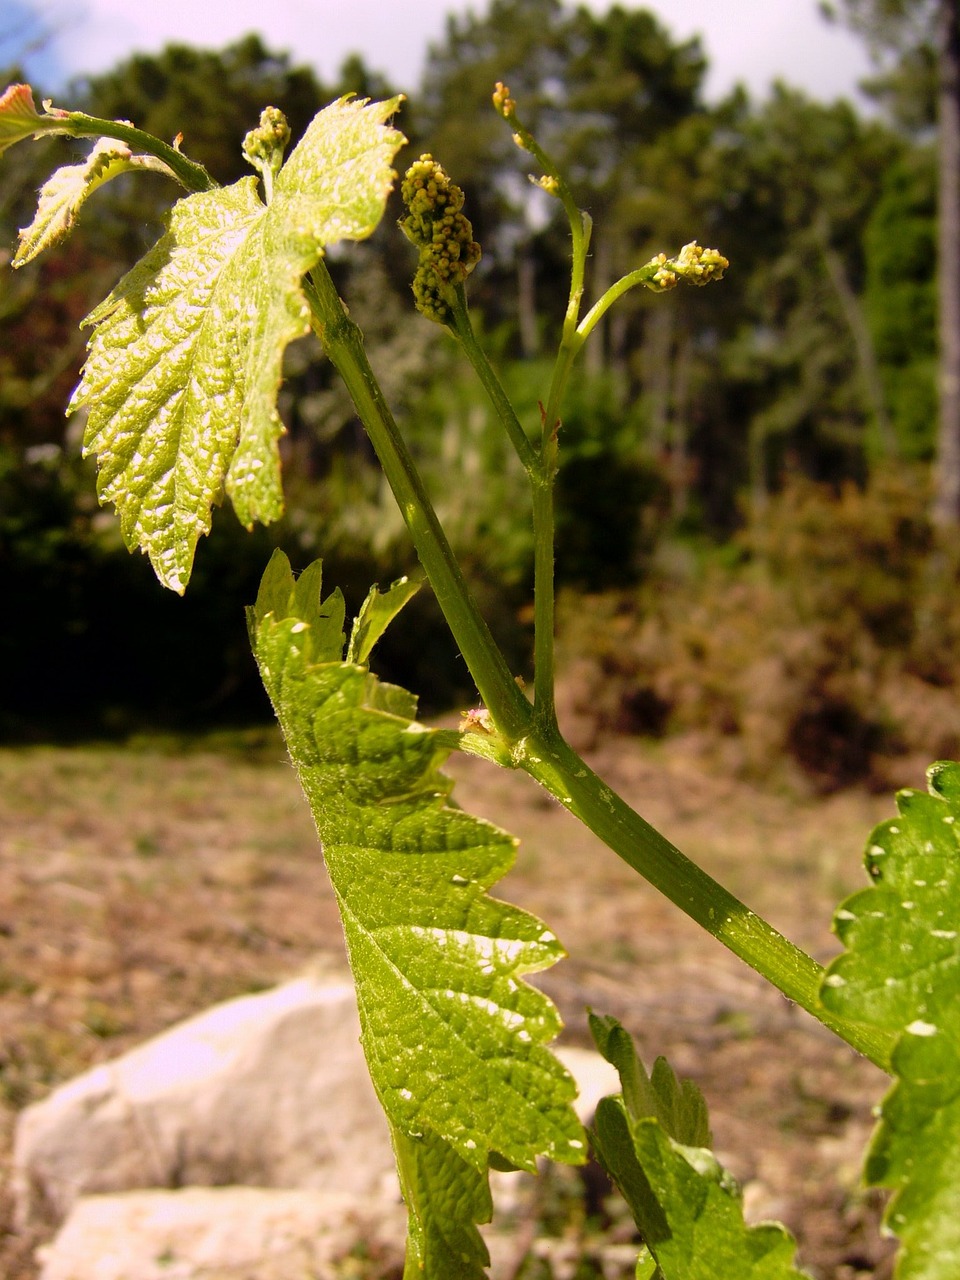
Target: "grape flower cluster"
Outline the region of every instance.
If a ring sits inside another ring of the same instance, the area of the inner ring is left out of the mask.
[[[728,260],[715,249],[704,248],[694,241],[684,246],[676,257],[670,259],[662,252],[646,265],[655,271],[645,282],[646,287],[656,292],[662,292],[675,287],[680,282],[701,286],[722,278],[724,272],[729,266]]]
[[[417,309],[426,317],[439,323],[447,323],[451,317],[450,291],[464,282],[479,260],[482,250],[474,239],[471,222],[462,211],[464,197],[462,189],[452,182],[442,167],[428,154],[424,154],[409,168],[402,183],[401,194],[408,215],[400,222],[401,229],[418,248],[419,261],[412,285]]]

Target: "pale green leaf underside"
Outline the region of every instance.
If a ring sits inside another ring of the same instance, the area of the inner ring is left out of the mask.
[[[804,1274],[793,1266],[796,1244],[785,1228],[773,1222],[748,1227],[744,1221],[741,1195],[708,1149],[684,1147],[671,1139],[656,1119],[646,1118],[630,1124],[620,1099],[602,1099],[596,1117],[598,1140],[606,1164],[612,1163],[611,1151],[619,1153],[621,1171],[616,1177],[634,1212],[634,1216],[664,1280],[801,1280]],[[621,1170],[632,1160],[634,1164],[633,1180]]]
[[[189,579],[197,540],[210,529],[212,507],[226,490],[243,524],[274,521],[283,510],[278,443],[283,427],[275,406],[286,345],[309,330],[309,314],[301,286],[302,276],[317,263],[325,244],[368,236],[379,222],[394,175],[390,164],[404,138],[383,123],[396,110],[397,100],[371,104],[342,100],[320,112],[278,175],[270,205],[262,204],[254,178],[184,198],[171,211],[168,231],[87,320],[94,326],[88,358],[70,409],[89,407],[83,450],[98,455],[100,498],[116,504],[127,545],[145,550],[163,584],[182,592]]]
[[[371,589],[358,614],[352,631],[346,657],[347,661],[365,664],[377,642],[393,619],[417,592],[421,584],[407,577],[403,577],[394,582],[386,592],[382,592],[375,586]]]
[[[23,266],[60,241],[71,231],[86,200],[99,188],[124,172],[151,169],[174,176],[165,165],[151,157],[134,155],[124,143],[111,139],[101,139],[94,146],[86,160],[81,164],[59,167],[42,187],[39,194],[37,211],[31,224],[20,231],[18,248],[12,264],[16,267]]]
[[[624,1089],[621,1095],[601,1100],[595,1118],[595,1141],[600,1158],[626,1198],[645,1243],[657,1264],[661,1280],[801,1280],[804,1274],[793,1267],[795,1243],[784,1227],[774,1223],[746,1226],[739,1188],[705,1145],[692,1145],[690,1139],[704,1140],[709,1130],[703,1097],[692,1082],[678,1080],[663,1058],[648,1077],[630,1038],[615,1019],[591,1016],[591,1030],[600,1052],[617,1068]]]
[[[449,1144],[429,1131],[419,1138],[411,1138],[394,1127],[393,1138],[404,1201],[408,1208],[409,1222],[404,1280],[450,1280],[484,1280],[489,1259],[488,1250],[475,1224],[489,1221],[493,1213],[487,1176],[460,1158]]]
[[[447,752],[439,748],[437,733],[409,720],[410,696],[380,684],[364,667],[333,661],[329,644],[318,645],[312,636],[325,612],[308,607],[297,617],[275,560],[253,616],[258,663],[314,815],[339,906],[358,995],[364,1046],[374,1084],[393,1126],[406,1135],[434,1133],[473,1169],[485,1169],[490,1151],[500,1152],[516,1166],[531,1169],[538,1154],[577,1163],[585,1156],[583,1133],[571,1107],[574,1083],[546,1047],[561,1025],[551,1001],[521,979],[554,963],[564,954],[554,935],[531,915],[491,898],[486,891],[513,863],[516,845],[510,835],[447,804],[451,784],[439,771]]]
[[[960,977],[960,764],[940,763],[929,769],[930,794],[909,790],[897,795],[899,816],[876,827],[867,846],[866,863],[875,884],[843,902],[835,917],[835,930],[847,950],[828,969],[821,994],[825,1005],[846,1017],[900,1034],[891,1062],[898,1080],[884,1100],[864,1172],[869,1183],[894,1189],[886,1220],[903,1242],[896,1274],[900,1280],[951,1280],[960,1274]]]

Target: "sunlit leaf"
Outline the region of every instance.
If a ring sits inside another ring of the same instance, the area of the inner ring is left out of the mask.
[[[619,1070],[624,1093],[602,1099],[597,1109],[594,1138],[599,1157],[628,1202],[644,1242],[656,1264],[655,1272],[648,1259],[641,1257],[637,1273],[669,1280],[800,1280],[804,1275],[793,1266],[795,1243],[783,1226],[770,1222],[748,1227],[743,1218],[742,1196],[736,1184],[706,1145],[692,1144],[689,1139],[707,1139],[707,1114],[701,1093],[691,1082],[680,1083],[663,1058],[648,1077],[628,1035],[615,1019],[591,1017],[591,1029],[600,1052]]]
[[[867,846],[866,866],[875,884],[846,900],[835,915],[835,929],[847,951],[829,967],[821,994],[825,1004],[843,1016],[900,1034],[890,1062],[898,1081],[885,1097],[864,1170],[867,1182],[894,1190],[885,1221],[903,1242],[896,1273],[898,1280],[951,1280],[960,1274],[960,957],[960,764],[940,762],[929,769],[929,794],[907,789],[896,796],[899,816],[876,827]]]
[[[134,155],[124,143],[108,138],[97,141],[84,163],[59,167],[40,189],[37,212],[31,224],[21,230],[18,248],[12,264],[16,267],[23,266],[66,237],[74,225],[84,203],[98,189],[124,172],[153,170],[175,177],[167,166],[153,157]]]
[[[562,1025],[553,1004],[522,978],[552,965],[564,954],[555,936],[535,917],[491,897],[486,890],[508,870],[516,856],[514,838],[448,803],[452,783],[439,770],[446,756],[442,734],[410,720],[414,700],[403,691],[381,684],[362,664],[342,662],[343,640],[335,638],[327,619],[340,616],[331,596],[321,602],[318,564],[295,580],[281,554],[276,552],[249,618],[258,664],[314,815],[338,903],[357,990],[364,1048],[374,1084],[398,1140],[402,1174],[415,1190],[410,1247],[436,1259],[463,1256],[464,1276],[483,1273],[474,1225],[486,1202],[486,1175],[492,1152],[517,1168],[532,1170],[539,1155],[577,1164],[585,1157],[585,1136],[570,1104],[575,1091],[570,1077],[546,1046]],[[448,1195],[436,1198],[436,1179],[450,1176]],[[435,1262],[437,1278],[460,1274]],[[460,1206],[451,1219],[442,1205]]]
[[[309,313],[300,282],[329,243],[368,236],[381,218],[393,177],[391,160],[404,138],[384,123],[399,105],[397,100],[370,104],[342,99],[319,113],[275,179],[271,203],[262,203],[255,178],[185,198],[172,209],[166,234],[87,320],[94,330],[82,379],[70,408],[88,407],[83,449],[98,456],[100,500],[115,502],[126,542],[147,552],[163,584],[182,592],[189,579],[197,540],[210,529],[211,509],[226,491],[244,525],[275,520],[283,511],[278,440],[284,430],[275,406],[286,345],[309,330]]]

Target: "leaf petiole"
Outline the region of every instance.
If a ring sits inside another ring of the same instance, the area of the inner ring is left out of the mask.
[[[132,148],[156,157],[166,165],[184,188],[192,192],[209,191],[219,185],[201,164],[191,160],[175,145],[168,144],[127,122],[97,118],[82,112],[51,109],[42,119],[53,117],[56,122],[49,127],[48,131],[75,137],[89,136],[114,138],[126,143]]]

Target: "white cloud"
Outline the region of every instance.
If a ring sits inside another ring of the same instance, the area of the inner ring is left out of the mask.
[[[171,0],[133,5],[129,0],[47,0],[42,9],[53,29],[63,29],[53,52],[65,76],[103,71],[134,50],[154,51],[170,40],[216,48],[257,29],[269,48],[289,50],[295,61],[311,63],[323,79],[332,79],[346,54],[359,50],[372,68],[385,71],[401,89],[416,89],[427,44],[442,39],[447,11],[483,10],[484,0],[355,0],[276,0],[266,8],[260,0]],[[648,5],[677,40],[700,33],[711,67],[706,87],[711,98],[719,96],[740,79],[759,97],[776,77],[806,90],[813,96],[827,98],[851,94],[869,66],[862,44],[841,28],[828,26],[818,14],[815,0],[648,0]],[[603,12],[608,0],[590,0],[591,7]]]
[[[131,4],[129,0],[51,0],[44,8],[50,26],[63,33],[56,41],[56,60],[68,76],[104,71],[134,50],[153,51],[172,40],[203,47],[219,48],[249,32],[258,31],[270,49],[290,51],[294,61],[312,64],[322,78],[333,79],[345,55],[358,50],[373,69],[384,69],[405,88],[415,88],[426,43],[442,36],[448,4],[445,0],[419,0],[411,4],[366,0],[280,0],[267,7],[259,0],[167,0],[154,4]]]
[[[827,99],[854,94],[857,81],[869,72],[869,63],[863,42],[839,25],[830,25],[820,16],[815,0],[653,0],[648,4],[678,40],[701,32],[710,67],[707,84],[710,96],[720,96],[742,79],[756,96],[764,96],[774,79],[806,90],[811,96]]]

